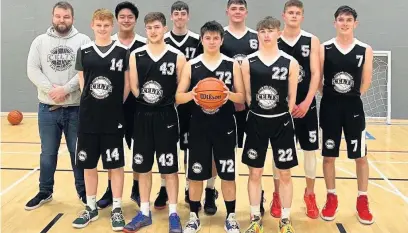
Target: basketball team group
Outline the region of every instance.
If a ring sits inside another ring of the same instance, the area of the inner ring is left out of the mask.
[[[158,210],[168,208],[168,233],[197,233],[203,227],[199,217],[201,209],[207,215],[215,215],[217,211],[216,200],[220,194],[215,187],[215,180],[218,176],[226,210],[224,229],[227,233],[242,232],[236,216],[236,147],[242,148],[241,162],[248,167],[247,189],[250,206],[250,220],[245,233],[264,233],[262,219],[265,213],[262,177],[269,144],[272,148],[273,164],[265,164],[273,169],[273,194],[269,212],[275,218],[279,218],[279,233],[295,233],[290,216],[293,196],[292,168],[298,166],[297,142],[303,151],[305,186],[303,195],[306,216],[312,219],[334,220],[339,206],[335,185],[335,162],[340,153],[341,138],[344,131],[347,158],[355,160],[358,185],[356,193],[356,217],[363,224],[372,224],[374,219],[369,207],[367,193],[369,172],[365,134],[366,123],[361,97],[369,88],[371,82],[373,53],[372,48],[354,37],[354,31],[357,26],[357,12],[349,6],[340,6],[334,13],[335,36],[322,44],[315,35],[300,29],[304,18],[304,6],[300,0],[288,0],[282,8],[282,20],[269,16],[259,19],[254,30],[247,27],[245,23],[248,12],[246,0],[228,0],[226,10],[229,23],[224,27],[216,21],[207,21],[196,34],[188,29],[190,10],[188,4],[182,1],[175,1],[170,8],[172,28],[168,29],[166,17],[162,12],[150,12],[143,17],[147,39],[135,33],[135,24],[139,17],[139,10],[133,3],[125,1],[118,4],[113,12],[107,9],[99,9],[93,12],[91,24],[94,35],[93,41],[73,27],[74,9],[68,2],[58,2],[52,10],[52,26],[43,34],[34,39],[28,56],[27,69],[28,77],[38,88],[39,108],[39,125],[41,144],[39,193],[25,205],[25,210],[33,210],[52,200],[57,155],[62,131],[65,135],[75,178],[75,186],[79,197],[85,208],[72,223],[74,228],[84,228],[98,219],[100,210],[111,206],[110,222],[113,230],[133,233],[154,224],[150,203],[152,184],[152,170],[155,160],[161,177],[161,186],[153,207]],[[124,182],[125,146],[132,150],[133,187],[130,197],[140,207],[134,217],[127,222],[122,211],[122,201]],[[322,142],[323,170],[327,193],[325,205],[319,210],[316,203],[315,186],[317,157],[320,138]],[[185,200],[191,210],[189,216],[180,216],[177,210],[179,187],[179,149],[183,150],[186,175]],[[108,187],[103,196],[97,201],[98,172],[97,168],[100,158],[104,169],[108,170]],[[318,112],[316,98],[317,91],[322,97]],[[112,36],[115,20],[119,32]],[[50,123],[60,127],[50,132]],[[181,224],[181,218],[186,218],[185,224]],[[201,205],[203,191],[205,198]]]

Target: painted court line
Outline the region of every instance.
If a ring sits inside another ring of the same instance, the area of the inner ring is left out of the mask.
[[[45,233],[49,231],[55,224],[63,215],[63,213],[60,213],[56,215],[51,221],[40,233]]]
[[[33,174],[40,169],[38,168],[40,167],[37,167],[35,168],[31,171],[29,172],[21,178],[2,191],[0,194],[0,196],[2,196],[8,192],[23,181]]]
[[[347,232],[344,227],[343,224],[340,223],[336,223],[336,225],[340,233],[347,233]]]

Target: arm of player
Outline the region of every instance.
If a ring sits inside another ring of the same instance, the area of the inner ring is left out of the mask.
[[[180,83],[181,74],[184,66],[186,63],[186,58],[183,54],[179,54],[177,57],[177,66],[176,64],[177,70],[177,83]]]
[[[369,88],[372,80],[373,62],[373,51],[371,47],[369,45],[366,49],[365,56],[365,61],[363,66],[362,77],[362,82],[360,88],[360,92],[362,96]]]
[[[251,96],[250,77],[250,72],[249,61],[246,57],[242,62],[241,67],[242,76],[245,92],[246,102],[249,107],[251,100]]]
[[[131,91],[135,97],[138,97],[140,92],[139,88],[138,79],[138,75],[137,70],[135,53],[133,51],[130,55],[129,62],[129,79],[130,89]]]
[[[130,91],[130,87],[129,74],[129,70],[127,70],[126,72],[125,70],[124,77],[124,89],[123,98],[123,102],[125,102],[129,95]]]
[[[78,77],[79,85],[81,93],[83,92],[84,84],[84,80],[83,71],[79,71],[78,73]]]
[[[319,91],[321,96],[323,96],[323,92],[324,74],[324,67],[325,53],[325,49],[323,43],[320,47],[319,54],[320,54],[319,58],[320,62],[320,71],[319,84],[318,91]]]
[[[190,86],[191,80],[191,66],[189,62],[186,62],[181,72],[180,79],[176,93],[175,100],[176,98],[176,104],[184,104],[194,99],[194,95],[195,95],[194,91],[187,92]]]
[[[289,112],[292,112],[296,102],[297,89],[299,70],[299,66],[298,62],[294,59],[290,61],[289,77],[288,81],[289,81],[288,100]]]
[[[235,103],[244,104],[245,102],[245,89],[242,77],[242,74],[240,66],[238,62],[236,61],[234,61],[233,70],[234,87],[233,87],[235,92],[228,91],[228,99]]]

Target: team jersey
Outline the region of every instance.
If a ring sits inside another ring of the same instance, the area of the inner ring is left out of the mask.
[[[130,45],[131,46],[127,46],[122,44],[123,46],[128,48],[130,52],[131,52],[136,49],[143,46],[147,43],[147,39],[146,38],[141,36],[137,34],[135,34],[135,36],[133,40]],[[111,36],[111,37],[112,40],[116,40],[120,43],[119,39],[117,34],[115,34]]]
[[[225,32],[223,44],[221,47],[221,52],[228,57],[232,58],[240,63],[246,56],[255,52],[258,50],[258,39],[257,32],[249,28],[246,29],[246,33],[241,37],[239,37],[233,33],[229,31],[228,27],[224,27]]]
[[[295,59],[281,50],[275,60],[267,63],[259,57],[259,52],[256,52],[248,56],[250,75],[251,101],[249,109],[256,114],[265,115],[276,115],[288,112],[288,100],[289,80],[290,62]]]
[[[361,42],[356,39],[354,41],[350,48],[346,50],[341,48],[336,42],[334,38],[324,43],[324,68],[323,73],[324,77],[323,96],[361,96],[360,89],[362,77],[363,66],[365,62],[365,57],[366,49],[368,45]]]
[[[187,61],[196,57],[202,53],[203,51],[202,46],[200,42],[199,35],[193,32],[189,31],[188,31],[186,35],[182,36],[177,36],[173,34],[171,33],[173,32],[167,32],[165,35],[165,39],[164,39],[166,43],[177,49],[185,55]]]
[[[234,60],[222,54],[221,53],[221,57],[217,65],[213,66],[206,64],[201,55],[191,60],[190,59],[191,69],[191,80],[190,87],[193,87],[197,85],[199,81],[209,77],[217,77],[224,82],[227,87],[232,91],[234,84],[234,78],[233,68]],[[194,104],[192,108],[192,116],[207,116],[211,115],[216,116],[232,116],[234,112],[234,106],[232,101],[228,100],[226,103],[219,108],[214,110],[209,110],[201,108],[199,105]]]
[[[177,88],[177,57],[181,52],[168,44],[160,56],[155,57],[150,52],[146,45],[134,50],[131,54],[131,56],[135,56],[140,94],[136,99],[137,102],[144,105],[161,107],[174,104],[175,102],[175,96]]]
[[[297,38],[293,41],[287,41],[282,35],[278,40],[278,48],[291,56],[297,60],[299,64],[299,72],[297,92],[297,99],[296,103],[302,102],[306,97],[308,92],[311,79],[310,54],[312,43],[311,43],[313,35],[302,30],[301,31]]]
[[[81,101],[79,117],[79,132],[88,133],[114,133],[122,131],[124,118],[123,113],[123,103],[125,76],[125,72],[128,68],[128,49],[116,41],[114,41],[106,51],[102,52],[98,46],[93,42],[83,45],[80,49],[77,63],[83,72],[84,80],[84,86],[81,97]]]

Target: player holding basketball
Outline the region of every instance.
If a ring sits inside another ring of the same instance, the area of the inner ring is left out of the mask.
[[[96,203],[96,199],[98,180],[97,163],[102,154],[103,169],[109,169],[111,173],[113,202],[111,217],[112,230],[117,231],[123,230],[125,223],[121,207],[121,199],[123,190],[124,172],[123,167],[125,163],[124,157],[123,140],[124,133],[123,128],[124,123],[123,104],[129,93],[128,60],[129,53],[127,48],[111,38],[114,16],[108,9],[99,9],[94,12],[91,25],[95,35],[95,41],[83,46],[78,50],[76,68],[79,72],[79,82],[82,93],[81,98],[76,162],[78,166],[85,169],[85,181],[87,200],[86,208],[73,223],[74,228],[85,228],[90,222],[98,219],[98,211]]]
[[[244,93],[244,87],[238,62],[220,53],[220,47],[223,42],[224,30],[218,22],[212,21],[204,24],[200,30],[201,40],[204,50],[203,54],[189,61],[183,70],[181,79],[176,96],[176,102],[179,104],[185,104],[193,100],[197,102],[194,91],[194,89],[200,81],[208,77],[216,77],[223,81],[228,94],[225,104],[217,109],[209,110],[201,108],[199,105],[194,104],[192,108],[192,116],[190,121],[189,140],[189,151],[187,175],[190,182],[189,192],[190,198],[190,218],[187,223],[184,232],[187,233],[193,233],[198,232],[201,228],[201,223],[198,214],[203,186],[203,181],[212,177],[212,162],[214,159],[218,174],[221,179],[221,187],[227,211],[227,215],[224,228],[226,232],[231,233],[239,232],[239,225],[235,216],[236,195],[235,168],[236,126],[234,116],[234,107],[233,103],[238,103],[243,104],[245,100]],[[191,87],[194,87],[192,91],[187,92]]]
[[[319,57],[320,42],[318,38],[311,34],[302,30],[301,26],[304,16],[303,17],[304,10],[302,1],[296,0],[288,0],[285,4],[282,16],[284,20],[285,24],[282,34],[278,40],[279,49],[294,57],[298,61],[300,70],[298,78],[298,83],[296,99],[296,103],[293,109],[292,116],[294,117],[295,131],[297,138],[304,153],[304,170],[306,178],[306,186],[304,196],[304,201],[306,205],[306,215],[313,219],[319,218],[319,210],[316,204],[316,200],[314,192],[314,188],[316,173],[316,155],[315,151],[319,149],[319,138],[318,121],[315,96],[319,85],[320,76]],[[281,218],[281,205],[279,195],[279,182],[275,182],[275,189],[271,206],[270,212],[273,217]],[[279,181],[279,173],[274,165],[274,180]]]
[[[320,124],[322,131],[323,144],[322,153],[324,157],[323,164],[323,169],[327,191],[327,198],[326,203],[321,212],[321,217],[325,220],[330,221],[334,219],[338,208],[338,202],[335,187],[335,160],[339,155],[339,151],[342,133],[343,130],[347,147],[348,158],[355,160],[358,185],[358,194],[356,207],[358,220],[364,224],[372,224],[374,220],[369,208],[367,193],[368,186],[369,168],[366,155],[367,151],[365,140],[365,115],[362,102],[361,97],[369,88],[372,77],[373,51],[370,46],[361,42],[354,37],[354,30],[357,26],[357,12],[352,8],[348,6],[342,6],[337,9],[334,15],[335,20],[334,25],[336,29],[336,37],[322,44],[320,51],[321,68],[324,80],[322,82],[323,87],[320,109]]]
[[[139,10],[133,3],[125,1],[118,4],[115,9],[115,15],[119,28],[119,33],[112,35],[112,40],[116,40],[129,49],[130,52],[146,44],[146,38],[139,35],[134,32],[135,25],[139,15]],[[131,143],[133,131],[134,115],[135,103],[135,99],[134,95],[129,95],[124,104],[125,130],[125,137],[129,150],[131,147]],[[113,199],[112,201],[111,180],[111,174],[108,170],[108,187],[105,193],[102,197],[97,203],[98,208],[102,209],[112,205]],[[138,173],[134,172],[134,178],[132,190],[131,195],[131,200],[135,201],[140,207],[140,200],[138,180]]]
[[[134,218],[124,228],[124,232],[135,232],[144,227],[152,224],[152,216],[150,210],[150,195],[152,183],[152,168],[156,154],[159,172],[165,176],[167,193],[169,198],[169,233],[181,233],[182,229],[179,217],[177,213],[177,202],[179,182],[178,177],[178,150],[177,145],[179,138],[179,129],[177,112],[175,108],[175,97],[178,81],[182,68],[186,61],[185,56],[178,50],[164,42],[164,35],[167,29],[165,15],[160,12],[147,13],[144,19],[148,43],[132,52],[130,58],[130,79],[132,92],[136,97],[136,105],[133,154],[133,170],[139,173],[139,186],[141,202],[140,210]]]
[[[257,23],[257,28],[260,47],[258,51],[244,59],[241,66],[246,92],[246,99],[249,109],[246,131],[247,135],[241,161],[249,167],[248,190],[251,208],[251,223],[247,232],[254,232],[259,229],[262,233],[260,206],[261,181],[268,145],[270,141],[273,151],[273,159],[278,170],[280,186],[279,190],[283,208],[279,228],[281,233],[294,233],[290,218],[290,211],[293,193],[293,187],[290,169],[298,165],[295,141],[295,131],[291,115],[296,99],[297,81],[299,73],[299,66],[297,61],[291,56],[280,50],[277,41],[280,35],[280,21],[272,17],[266,17]]]

